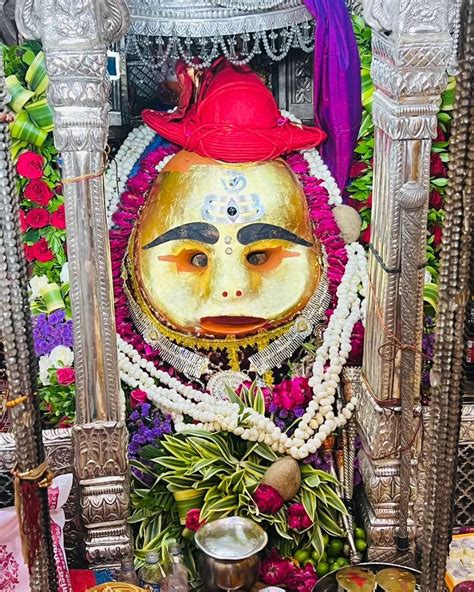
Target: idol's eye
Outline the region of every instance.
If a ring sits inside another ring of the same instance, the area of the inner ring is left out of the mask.
[[[208,263],[208,257],[205,253],[199,252],[193,255],[190,260],[191,265],[195,266],[193,267],[203,268],[207,267]]]
[[[252,265],[258,266],[260,265],[264,265],[268,260],[268,253],[264,251],[256,251],[249,253],[247,256],[247,261]]]

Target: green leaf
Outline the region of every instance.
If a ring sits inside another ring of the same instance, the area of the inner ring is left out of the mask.
[[[316,507],[317,507],[315,494],[306,488],[302,488],[301,499],[306,512],[313,522],[316,514]]]
[[[328,512],[320,506],[318,512],[319,521],[322,528],[329,534],[333,536],[340,537],[345,535],[344,530],[340,528],[336,521],[334,519],[329,512]]]
[[[347,514],[347,509],[345,505],[339,496],[330,486],[326,484],[321,484],[320,490],[325,493],[326,501],[327,505],[332,507],[342,514]]]
[[[255,454],[268,461],[273,463],[279,458],[277,454],[271,449],[271,447],[266,444],[262,443],[258,443],[254,450]]]
[[[428,283],[424,285],[423,292],[423,300],[429,304],[433,308],[436,313],[437,311],[437,304],[439,293],[439,289],[437,284],[433,283]]]

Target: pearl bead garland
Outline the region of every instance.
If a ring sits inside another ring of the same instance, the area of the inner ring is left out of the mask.
[[[314,394],[292,437],[284,433],[270,419],[250,408],[240,409],[238,404],[214,399],[210,394],[185,385],[164,371],[157,369],[153,363],[145,359],[129,344],[118,336],[120,374],[123,381],[133,388],[139,388],[148,393],[150,401],[174,419],[176,432],[200,429],[231,432],[245,440],[266,443],[276,452],[289,455],[296,459],[302,459],[318,450],[326,438],[338,428],[344,425],[354,412],[357,402],[355,397],[343,407],[338,415],[334,415],[333,406],[342,368],[351,350],[350,342],[353,326],[361,317],[361,306],[358,294],[359,282],[366,272],[366,261],[363,249],[358,243],[347,245],[348,261],[343,278],[337,292],[338,302],[324,335],[323,343],[317,352],[312,375],[309,382]],[[195,424],[184,424],[184,415],[194,420]]]
[[[134,166],[138,159],[148,146],[155,136],[155,132],[151,129],[144,125],[135,128],[130,132],[118,151],[114,159],[109,163],[105,177],[105,194],[107,213],[108,226],[111,227],[112,223],[112,216],[119,204],[121,194],[125,189],[128,178]]]
[[[341,193],[339,188],[327,166],[326,166],[319,153],[316,149],[311,149],[313,150],[301,151],[301,153],[308,163],[311,176],[322,180],[322,185],[327,189],[329,196],[328,203],[331,205],[340,205],[343,203]],[[282,116],[297,124],[302,124],[301,120],[288,111],[281,111]]]

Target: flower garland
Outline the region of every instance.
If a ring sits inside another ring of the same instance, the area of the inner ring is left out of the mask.
[[[115,226],[111,231],[114,282],[116,301],[120,371],[122,380],[129,386],[147,392],[150,399],[162,412],[173,416],[176,432],[203,428],[209,431],[229,431],[245,440],[265,442],[281,454],[289,454],[295,458],[302,459],[316,452],[330,433],[347,422],[355,408],[356,400],[349,402],[336,417],[332,411],[341,371],[351,352],[351,337],[354,326],[364,316],[359,297],[359,288],[363,297],[367,280],[366,259],[362,248],[357,244],[345,246],[341,239],[329,204],[328,190],[321,179],[315,179],[311,173],[319,174],[319,160],[313,151],[302,156],[297,154],[288,159],[288,163],[300,178],[308,201],[312,218],[318,220],[314,232],[327,251],[329,285],[335,305],[321,346],[317,352],[309,385],[313,390],[313,396],[299,422],[294,434],[290,437],[261,412],[249,408],[241,409],[237,402],[217,401],[209,394],[183,384],[169,373],[154,364],[152,351],[134,329],[129,318],[128,307],[122,285],[121,266],[138,210],[144,202],[144,194],[149,189],[164,165],[177,151],[177,147],[160,145],[156,148],[152,148],[143,154],[137,172],[128,179],[127,187],[117,208],[114,199],[109,200],[109,208],[115,210],[111,217]],[[184,424],[184,416],[191,418],[196,424]],[[321,171],[327,185],[328,169]],[[130,166],[132,147],[127,149]]]

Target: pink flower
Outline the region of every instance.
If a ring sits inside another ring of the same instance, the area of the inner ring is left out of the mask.
[[[272,549],[269,555],[262,561],[260,573],[260,577],[265,584],[274,585],[279,585],[284,584],[289,574],[293,564],[288,560],[283,558],[276,549]]]
[[[130,392],[130,405],[132,409],[139,405],[140,405],[147,402],[148,400],[148,396],[146,392],[139,389],[136,389]]]
[[[362,361],[363,348],[364,336],[365,333],[363,324],[359,320],[354,326],[351,338],[351,351],[347,363],[349,365],[356,366],[361,365]]]
[[[296,377],[292,379],[283,380],[280,384],[275,386],[273,390],[273,402],[279,407],[289,411],[302,406],[311,399],[311,393],[309,392],[308,379],[304,377]]]
[[[190,509],[186,515],[186,520],[185,524],[186,528],[195,532],[206,522],[200,520],[200,509]]]
[[[30,179],[40,179],[43,174],[44,159],[41,155],[31,151],[28,151],[21,154],[18,159],[16,166],[18,174],[23,177]]]
[[[26,221],[26,214],[24,210],[20,209],[19,211],[20,225],[21,232],[25,233],[28,229],[28,225]]]
[[[284,503],[282,496],[273,487],[264,484],[260,484],[255,491],[253,495],[253,498],[259,510],[264,513],[269,514],[274,514],[280,510]]]
[[[371,233],[371,225],[369,224],[365,230],[361,232],[361,241],[366,244],[370,243]]]
[[[75,370],[72,368],[59,368],[56,373],[58,384],[66,386],[75,383]]]
[[[288,509],[288,524],[290,529],[297,530],[303,530],[309,528],[313,523],[313,522],[306,512],[305,507],[301,504],[291,504]]]
[[[285,581],[286,588],[292,592],[311,592],[318,581],[318,577],[312,565],[308,563],[304,568],[295,568],[290,571]]]
[[[146,192],[150,186],[153,179],[150,175],[142,171],[138,172],[133,178],[128,181],[127,185],[130,190],[136,193],[140,194]]]

